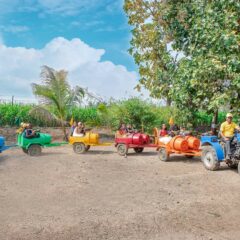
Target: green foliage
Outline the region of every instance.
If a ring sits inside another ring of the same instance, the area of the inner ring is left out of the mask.
[[[181,114],[176,108],[172,107],[167,107],[159,106],[148,101],[145,101],[138,98],[129,98],[131,99],[110,103],[107,105],[102,105],[98,107],[98,115],[100,119],[101,124],[110,127],[114,130],[117,130],[121,123],[130,124],[136,129],[141,130],[143,129],[145,132],[152,133],[152,128],[156,127],[160,128],[163,123],[168,123],[170,116],[174,118],[176,123],[180,125],[185,124],[185,120],[184,115]]]
[[[96,107],[87,107],[85,108],[73,107],[70,115],[70,113],[69,113],[67,118],[69,122],[72,117],[73,117],[74,120],[78,122],[79,121],[83,122],[89,126],[101,126],[102,123]]]
[[[29,122],[34,123],[34,125],[40,126],[44,126],[45,122],[41,121],[37,118],[31,117],[33,116],[29,115],[29,111],[35,106],[31,105],[7,104],[0,104],[0,126],[8,126],[6,125],[13,126],[18,125],[19,122]]]
[[[176,58],[171,55],[171,51],[167,48],[165,36],[166,35],[159,23],[161,15],[161,5],[158,1],[138,0],[125,0],[124,9],[129,19],[129,24],[133,27],[132,32],[131,47],[129,50],[139,68],[140,80],[136,88],[140,90],[142,85],[143,86],[150,91],[151,96],[164,98],[170,105],[171,97],[169,94],[172,83],[172,80],[175,74],[176,68]]]
[[[81,103],[82,98],[84,95],[84,90],[78,86],[73,89],[72,90],[69,84],[67,78],[68,73],[64,70],[57,71],[47,66],[42,66],[41,76],[42,84],[32,84],[33,91],[34,95],[40,98],[43,106],[38,106],[30,112],[31,115],[47,121],[56,121],[60,123],[62,127],[64,138],[67,139],[67,133],[66,135],[65,125],[67,118],[67,116],[71,110],[74,105]]]
[[[61,125],[60,124],[54,121],[50,122],[45,120],[41,120],[29,114],[29,113],[32,109],[36,107],[35,105],[25,105],[13,104],[15,105],[9,104],[0,104],[0,126],[17,126],[17,122],[29,122],[36,126],[37,126],[59,127]],[[100,118],[99,118],[96,107],[90,107],[84,108],[74,107],[72,111],[72,114],[67,115],[67,119],[69,122],[72,116],[75,120],[84,122],[89,126],[101,126]]]
[[[115,102],[111,102],[107,104],[99,104],[98,107],[73,107],[71,112],[67,115],[67,122],[73,117],[75,121],[80,121],[85,123],[89,127],[107,127],[112,129],[113,131],[117,130],[121,123],[132,124],[135,129],[142,130],[143,126],[144,131],[151,134],[154,127],[160,128],[163,123],[168,124],[170,117],[173,117],[175,123],[181,126],[191,126],[195,128],[199,126],[206,126],[210,127],[211,124],[212,114],[202,111],[198,111],[194,114],[194,118],[189,121],[188,111],[185,112],[174,107],[159,106],[148,101],[144,101],[137,98],[133,98]],[[31,122],[34,126],[57,127],[61,126],[58,122],[49,122],[32,117],[29,113],[34,106],[32,105],[4,104],[0,104],[0,126],[16,126],[16,120],[20,119],[20,122]],[[219,112],[219,122],[225,121],[226,112]],[[238,122],[237,116],[234,120]]]
[[[215,118],[218,110],[223,106],[228,106],[235,111],[239,110],[240,89],[240,2],[232,0],[221,0],[217,1],[205,0],[168,1],[130,0],[125,0],[124,9],[129,19],[129,23],[133,28],[130,52],[139,66],[140,83],[150,90],[151,94],[156,97],[172,100],[173,104],[184,113],[185,121],[189,121],[193,119],[197,119],[197,113],[200,109],[210,114],[215,113]],[[182,57],[174,60],[168,49],[171,44],[172,49]]]

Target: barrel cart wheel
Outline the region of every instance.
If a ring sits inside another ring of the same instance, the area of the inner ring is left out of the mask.
[[[82,154],[86,152],[86,147],[84,143],[74,143],[73,148],[74,152],[78,154]]]
[[[144,148],[138,147],[136,148],[134,148],[134,150],[136,153],[140,153],[143,152]]]
[[[206,169],[213,171],[217,170],[220,166],[220,162],[218,160],[215,149],[211,146],[203,146],[202,150],[202,154],[201,159]]]
[[[29,146],[28,150],[27,150],[29,155],[32,156],[39,156],[41,154],[42,150],[41,146],[36,144]]]
[[[169,159],[169,155],[166,149],[167,148],[161,147],[159,150],[158,155],[160,160],[163,161],[168,161]]]
[[[28,150],[24,148],[22,148],[22,151],[27,154],[28,154]]]
[[[85,148],[86,152],[87,151],[90,149],[90,145],[86,145]]]
[[[119,155],[124,156],[127,154],[128,150],[127,146],[125,145],[127,144],[118,144],[117,149],[117,151]]]

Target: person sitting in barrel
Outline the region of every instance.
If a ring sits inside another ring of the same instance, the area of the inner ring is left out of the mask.
[[[170,136],[168,136],[168,132],[166,124],[162,124],[162,128],[159,132],[159,141],[165,144],[166,144],[173,138]]]
[[[121,137],[119,138],[124,137],[126,136],[128,132],[127,131],[127,130],[126,126],[123,122],[118,129],[115,135],[115,138]]]
[[[73,136],[74,131],[77,126],[77,125],[76,121],[74,121],[71,127],[70,132],[70,136]]]
[[[178,125],[173,123],[174,124],[170,124],[169,133],[169,135],[173,137],[177,135],[178,135],[179,129]]]
[[[127,124],[126,131],[128,133],[133,133],[134,132],[133,128],[131,124]]]
[[[82,122],[78,122],[77,128],[76,126],[73,133],[73,137],[83,137],[85,134],[84,124]]]
[[[186,129],[183,125],[181,128],[180,126],[180,130],[179,135],[185,137],[186,135]]]
[[[168,132],[166,124],[162,124],[162,127],[160,131],[159,132],[159,137],[163,137],[168,135]]]
[[[25,134],[24,137],[29,138],[33,138],[37,137],[37,135],[36,130],[35,132],[32,128],[32,124],[29,123],[28,125],[27,123],[24,133]]]

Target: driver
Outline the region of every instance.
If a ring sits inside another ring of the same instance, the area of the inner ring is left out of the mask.
[[[222,123],[220,129],[220,133],[222,140],[225,144],[226,155],[226,159],[227,161],[230,160],[231,149],[230,148],[231,142],[233,139],[234,135],[234,131],[236,130],[240,130],[240,128],[236,123],[232,122],[233,115],[231,113],[227,113],[226,117],[226,121]]]

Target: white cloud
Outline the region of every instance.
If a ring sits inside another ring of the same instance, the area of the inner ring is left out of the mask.
[[[111,97],[118,98],[126,97],[126,90],[128,95],[136,95],[136,93],[133,89],[137,83],[137,76],[136,72],[129,72],[124,66],[116,65],[109,61],[100,61],[105,52],[103,49],[95,49],[78,39],[73,39],[70,41],[60,37],[52,40],[42,49],[29,49],[22,47],[8,47],[3,44],[0,44],[0,82],[1,84],[0,95],[13,95],[21,97],[27,97],[32,98],[31,83],[35,82],[39,82],[40,67],[43,65],[47,65],[56,69],[64,69],[69,71],[69,80],[72,86],[77,85],[84,87],[88,87],[89,90],[107,98]]]
[[[3,45],[4,43],[4,42],[1,32],[0,33],[0,45]]]
[[[29,31],[29,28],[27,26],[15,25],[5,25],[7,26],[0,25],[0,30],[4,32],[16,33]]]

